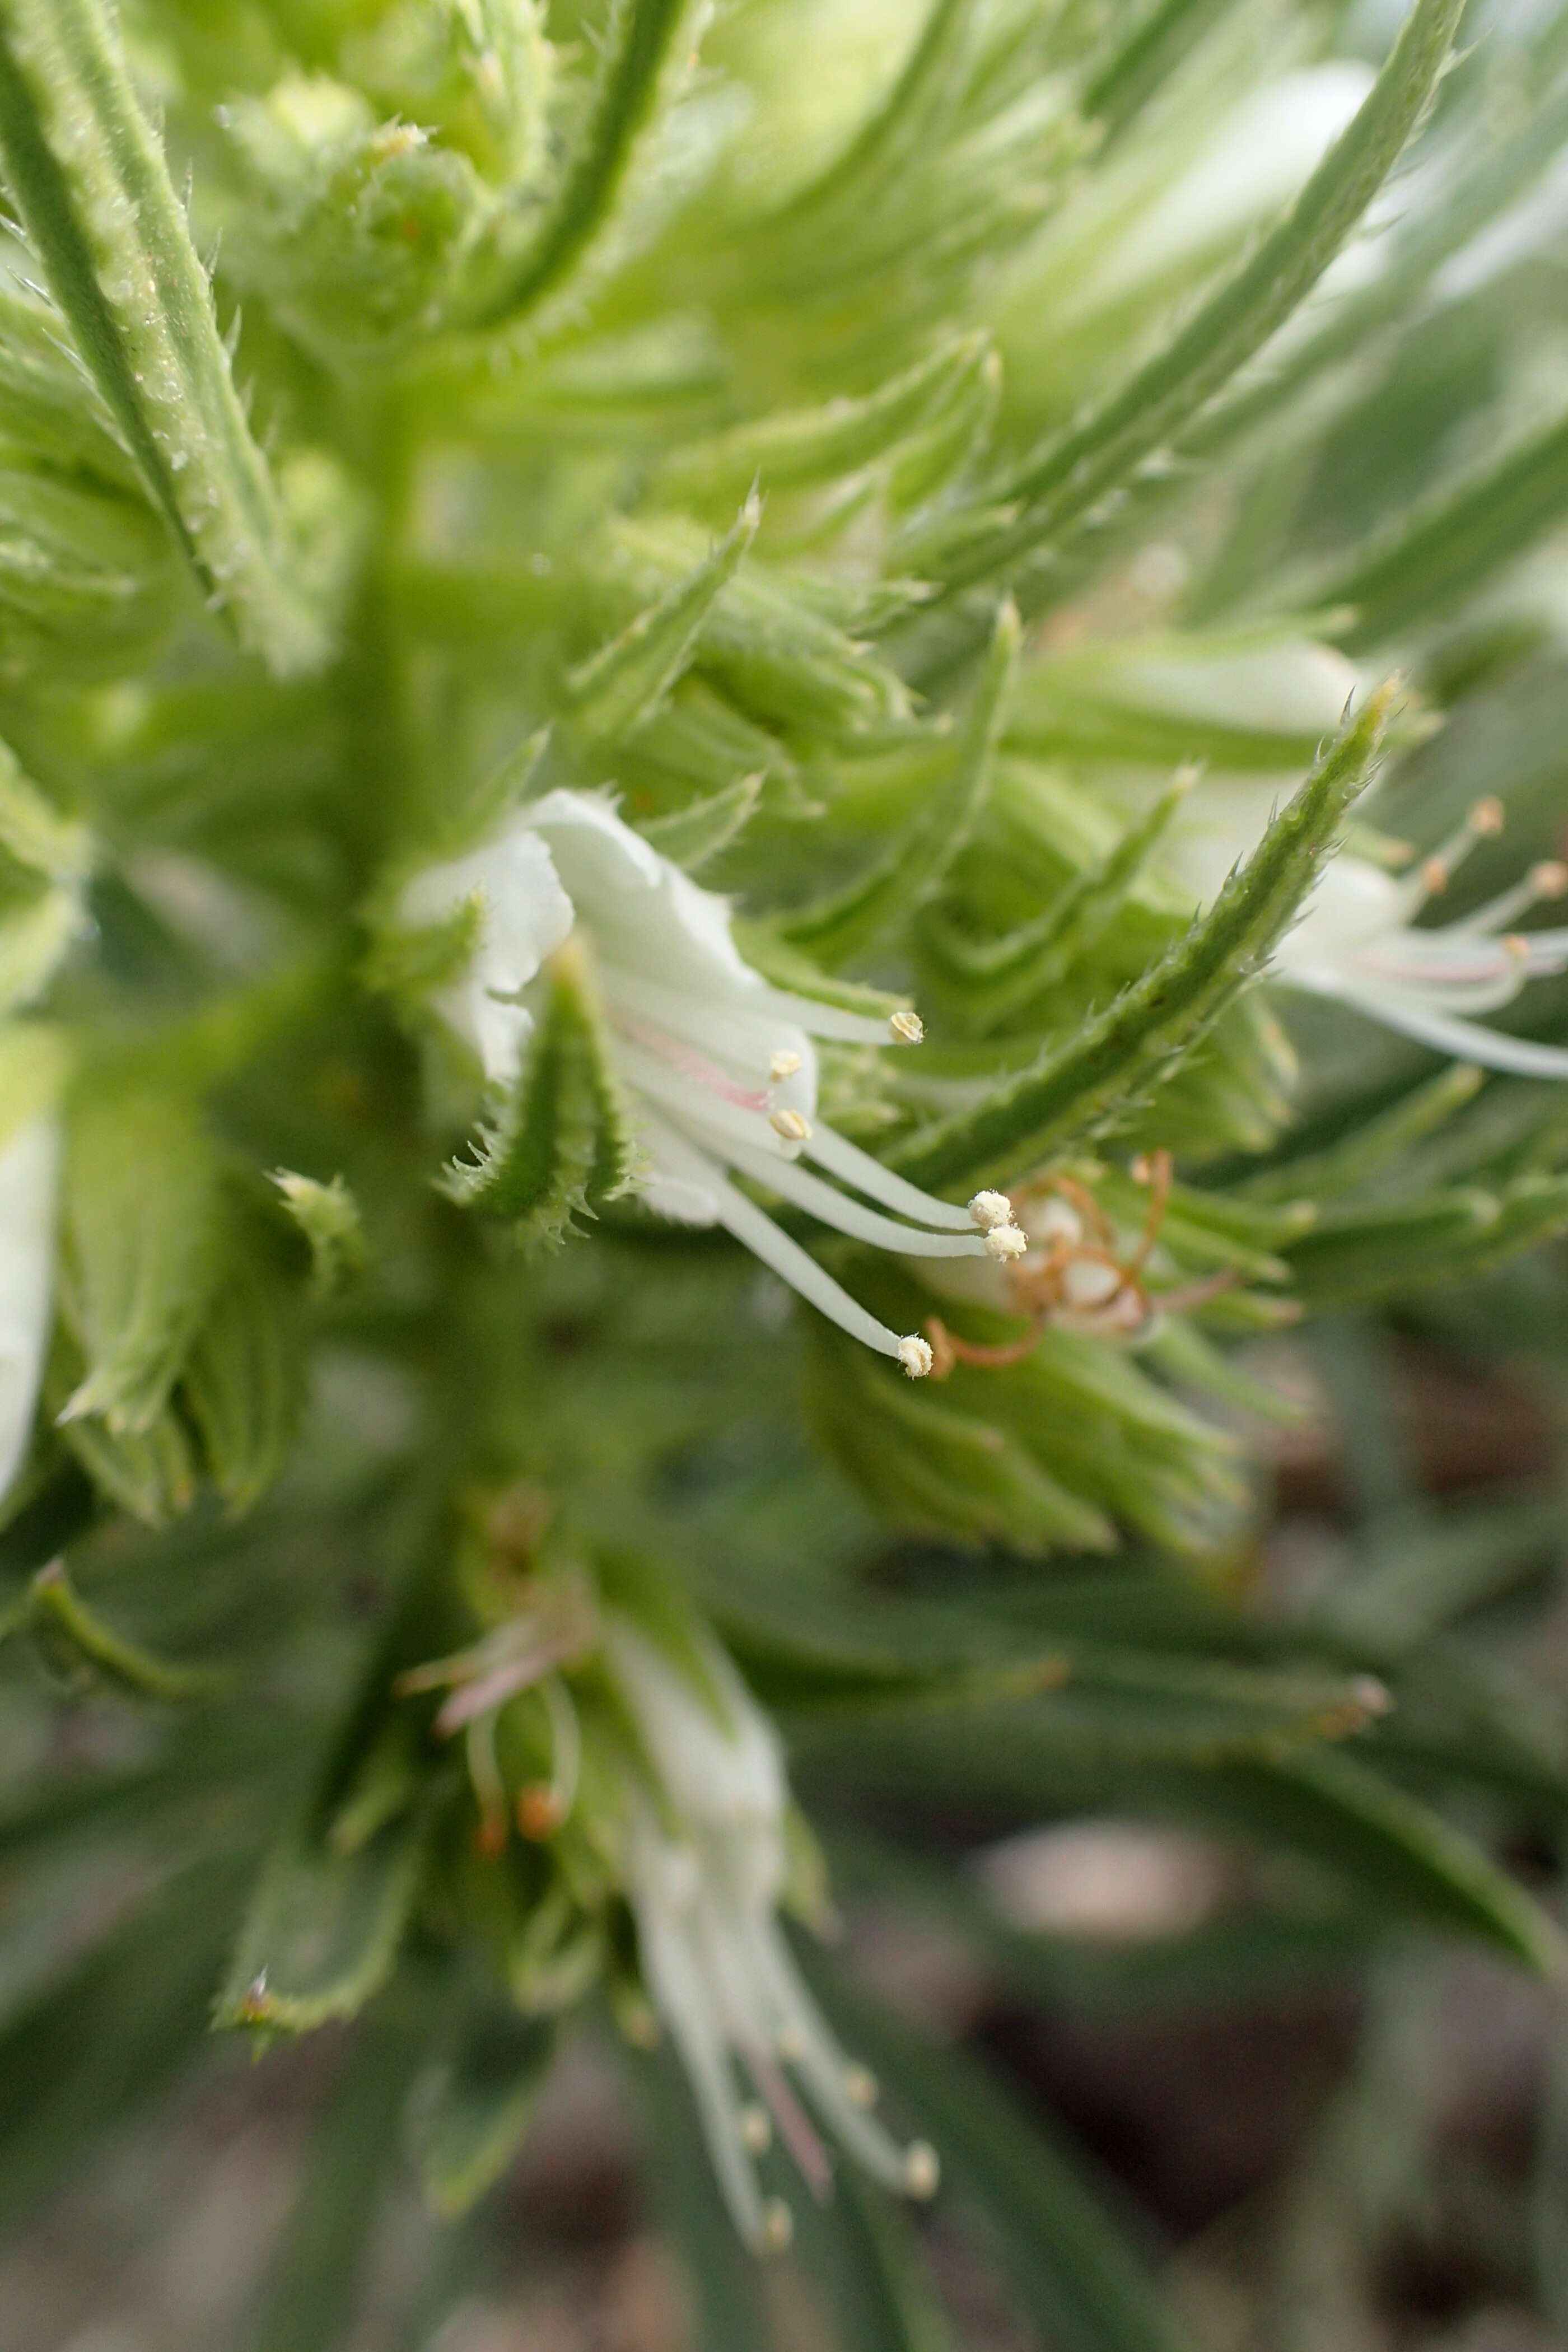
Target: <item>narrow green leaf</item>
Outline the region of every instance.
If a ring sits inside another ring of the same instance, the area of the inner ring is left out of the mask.
[[[926,2275],[917,2239],[901,2210],[847,2162],[837,2168],[832,2197],[823,2205],[804,2198],[795,2205],[798,2254],[829,2310],[840,2352],[953,2352],[954,2340]]]
[[[1568,1946],[1557,1923],[1485,1851],[1419,1801],[1396,1789],[1366,1762],[1342,1751],[1320,1748],[1300,1750],[1264,1764],[1231,1766],[1226,1779],[1239,1796],[1255,1803],[1259,1826],[1306,1841],[1327,1858],[1380,1884],[1384,1904],[1475,1935],[1554,1979],[1568,1972]]]
[[[1016,670],[1021,631],[1017,614],[1010,600],[1004,602],[995,617],[988,656],[945,774],[928,803],[883,857],[843,891],[782,919],[779,929],[789,942],[825,965],[837,966],[864,952],[901,924],[936,893],[968,839],[989,789],[992,767]]]
[[[627,2069],[645,2104],[649,2175],[658,2213],[689,2280],[695,2309],[697,2352],[773,2352],[773,2336],[766,2322],[758,2266],[743,2247],[720,2194],[687,2084],[667,2040],[650,2055],[623,2052]]]
[[[0,154],[14,197],[58,309],[152,495],[188,554],[209,600],[227,612],[240,637],[281,675],[319,666],[331,651],[328,620],[307,580],[280,499],[246,422],[214,315],[212,298],[155,131],[141,109],[104,0],[5,0],[0,8]]]
[[[734,524],[710,554],[687,576],[639,614],[620,634],[567,676],[567,703],[581,727],[611,741],[636,730],[653,716],[691,661],[707,618],[752,544],[762,518],[761,502],[754,495],[748,497]]]
[[[348,2338],[359,2305],[358,2287],[367,2245],[398,2150],[398,2118],[412,2076],[425,2054],[429,2038],[418,2018],[378,2019],[362,2023],[341,2075],[331,2084],[307,2154],[304,2175],[282,2243],[265,2284],[261,2314],[252,2341],[256,2352],[335,2352]]]
[[[734,783],[664,817],[645,822],[639,829],[659,854],[689,873],[698,870],[736,841],[758,808],[764,781],[761,774],[740,777]]]
[[[353,2017],[383,1985],[392,1969],[412,1906],[424,1853],[424,1824],[417,1816],[405,1813],[351,1852],[343,1852],[308,1823],[289,1832],[272,1854],[258,1886],[214,2014],[218,2026],[306,2032],[333,2019]]]
[[[676,503],[696,497],[705,506],[744,495],[753,481],[766,493],[830,480],[884,459],[912,434],[957,407],[993,364],[987,336],[973,332],[946,344],[863,397],[840,396],[819,407],[772,414],[674,454],[659,470],[658,488]]]
[[[502,284],[483,295],[467,323],[486,327],[528,312],[581,272],[611,224],[633,171],[639,145],[656,129],[670,96],[669,86],[685,73],[701,11],[689,0],[614,0],[601,44],[600,62],[577,144],[521,256],[506,267]]]
[[[1082,524],[1175,436],[1288,320],[1342,247],[1424,115],[1449,54],[1464,0],[1416,0],[1368,98],[1315,171],[1284,218],[1159,351],[1103,402],[985,492],[986,505],[1009,509],[978,534],[960,511],[945,555],[943,521],[910,551],[916,567],[956,588],[1012,570]]]
[[[1319,1202],[1350,1191],[1395,1163],[1411,1147],[1442,1127],[1474,1098],[1487,1080],[1484,1070],[1459,1062],[1402,1094],[1389,1108],[1370,1117],[1359,1112],[1338,1139],[1317,1151],[1280,1157],[1279,1162],[1240,1181],[1236,1190],[1247,1200],[1268,1203],[1307,1199]]]
[[[939,2153],[945,2179],[963,2200],[974,2206],[993,2228],[1010,2284],[1046,2340],[1064,2352],[1183,2352],[1191,2341],[1165,2306],[1142,2250],[1124,2233],[1086,2180],[1087,2160],[1076,2160],[1037,2116],[1026,2118],[973,2062],[920,2040],[881,2008],[851,1992],[812,1955],[811,1980],[848,2046],[861,2053],[900,2105],[911,2114]]]
[[[1334,578],[1319,600],[1325,609],[1347,611],[1352,617],[1337,636],[1352,650],[1362,650],[1402,634],[1492,580],[1504,566],[1552,527],[1568,508],[1568,418],[1563,418],[1437,500],[1401,519],[1397,526]]]
[[[637,1147],[618,1081],[613,1069],[589,967],[578,943],[570,940],[551,960],[546,973],[548,994],[529,1045],[523,1069],[496,1124],[480,1131],[475,1160],[458,1162],[448,1172],[447,1186],[453,1199],[514,1223],[526,1243],[549,1244],[563,1240],[574,1216],[594,1216],[628,1189],[637,1165]]]
[[[1126,129],[1227,8],[1231,0],[1154,0],[1124,32],[1119,25],[1110,51],[1099,61],[1085,86],[1080,104],[1086,117],[1103,125],[1108,141]]]
[[[1101,1013],[982,1104],[917,1134],[887,1155],[898,1171],[930,1188],[1017,1177],[1068,1136],[1091,1133],[1142,1097],[1262,964],[1308,891],[1348,806],[1364,783],[1377,755],[1394,689],[1386,686],[1369,699],[1268,831],[1250,858],[1234,871],[1211,908],[1162,959]]]
[[[999,939],[969,942],[935,909],[928,919],[926,940],[962,981],[966,1015],[983,1029],[1012,1021],[1027,1006],[1058,984],[1092,947],[1114,919],[1191,789],[1192,775],[1184,773],[1140,822],[1131,825],[1102,860],[1081,872],[1040,917]]]
[[[159,1657],[111,1628],[83,1601],[70,1581],[63,1560],[57,1559],[35,1574],[23,1601],[0,1626],[0,1636],[25,1624],[52,1647],[62,1643],[74,1661],[84,1662],[107,1682],[136,1696],[167,1703],[213,1695],[223,1687],[226,1677],[207,1668],[182,1665]]]
[[[95,2137],[164,2091],[202,2053],[210,1995],[250,1858],[243,1853],[204,1861],[170,1880],[151,1901],[115,1927],[64,1979],[7,2019],[0,2037],[0,2204],[10,2222],[80,2166]]]
[[[553,2022],[524,2017],[489,1990],[473,1987],[462,1998],[428,2065],[412,2088],[409,2105],[409,2137],[428,2200],[436,2212],[448,2221],[462,2215],[498,2181],[523,2140],[556,2048]]]

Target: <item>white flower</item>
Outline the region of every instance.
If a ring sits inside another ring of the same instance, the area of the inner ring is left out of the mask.
[[[1542,1078],[1568,1078],[1568,1049],[1493,1030],[1478,1018],[1512,1003],[1529,980],[1568,971],[1568,929],[1518,931],[1512,927],[1538,903],[1568,895],[1568,867],[1550,860],[1535,866],[1521,882],[1467,915],[1442,926],[1417,925],[1415,919],[1440,894],[1474,840],[1500,830],[1503,812],[1489,799],[1478,803],[1456,835],[1403,873],[1392,873],[1364,857],[1342,851],[1326,866],[1297,924],[1274,950],[1272,973],[1289,986],[1339,1001],[1439,1052],[1500,1070]],[[1247,824],[1237,805],[1215,820],[1224,787],[1205,797],[1201,833],[1184,815],[1179,863],[1191,882],[1210,897],[1234,859],[1252,845],[1267,817],[1259,808]],[[1257,787],[1235,800],[1258,799]]]
[[[724,1226],[819,1311],[918,1378],[931,1370],[928,1345],[882,1326],[730,1179],[738,1172],[847,1235],[904,1255],[948,1256],[1005,1253],[1005,1230],[980,1232],[969,1211],[922,1193],[817,1119],[816,1037],[859,1044],[915,1043],[920,1024],[907,1013],[883,1023],[770,988],[737,952],[726,900],[698,887],[620,819],[608,797],[559,789],[518,811],[497,837],[461,857],[424,870],[403,891],[398,912],[408,924],[435,925],[477,898],[481,914],[479,943],[461,980],[436,994],[436,1009],[478,1055],[489,1081],[503,1091],[516,1082],[536,1019],[526,994],[548,960],[574,932],[590,949],[616,1061],[647,1158],[642,1197],[656,1213],[687,1224]]]
[[[54,1229],[59,1159],[58,1131],[52,1118],[34,1117],[0,1147],[0,1498],[10,1490],[28,1447],[50,1329]]]
[[[658,1780],[657,1801],[638,1800],[627,1825],[626,1868],[644,1978],[657,2011],[675,2041],[696,2097],[716,2172],[741,2234],[758,2252],[788,2243],[791,2215],[781,2200],[763,2200],[752,2164],[776,2130],[816,2196],[831,2190],[831,2163],[806,2103],[853,2158],[893,2190],[928,2197],[937,2187],[936,2157],[924,2142],[900,2147],[870,2113],[877,2089],[865,2069],[846,2060],[802,1981],[775,1916],[786,1876],[785,1821],[788,1793],[776,1737],[726,1657],[710,1643],[701,1647],[702,1692],[639,1630],[617,1617],[606,1628],[610,1668]]]

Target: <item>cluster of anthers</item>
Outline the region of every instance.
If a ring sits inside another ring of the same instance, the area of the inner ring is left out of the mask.
[[[938,1315],[925,1322],[932,1378],[946,1379],[958,1363],[1001,1370],[1026,1360],[1049,1324],[1090,1336],[1133,1339],[1147,1334],[1158,1313],[1199,1307],[1228,1286],[1235,1276],[1227,1269],[1194,1283],[1156,1292],[1145,1279],[1169,1203],[1173,1175],[1172,1155],[1163,1149],[1134,1160],[1131,1173],[1151,1194],[1142,1233],[1130,1253],[1120,1253],[1112,1223],[1088,1186],[1065,1173],[1047,1175],[1009,1193],[980,1192],[970,1204],[971,1213],[1008,1246],[993,1254],[1002,1259],[1000,1295],[984,1301],[1001,1311],[1028,1317],[1028,1330],[1014,1341],[983,1344],[956,1337]]]

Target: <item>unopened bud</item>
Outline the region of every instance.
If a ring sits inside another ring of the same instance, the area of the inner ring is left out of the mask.
[[[897,1350],[898,1360],[908,1376],[912,1379],[921,1379],[931,1375],[934,1360],[932,1348],[927,1340],[916,1334],[900,1339]]]
[[[911,1045],[921,1043],[923,1038],[923,1024],[919,1014],[910,1008],[901,1008],[890,1016],[889,1026],[894,1042]]]
[[[1012,1202],[1006,1194],[996,1191],[981,1191],[972,1197],[968,1203],[969,1213],[975,1224],[985,1232],[1012,1224],[1014,1213]]]

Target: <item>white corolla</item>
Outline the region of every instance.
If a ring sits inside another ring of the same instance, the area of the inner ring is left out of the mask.
[[[1568,895],[1568,866],[1548,860],[1489,902],[1446,925],[1421,920],[1476,840],[1500,829],[1502,807],[1489,797],[1478,802],[1456,835],[1399,872],[1346,847],[1327,864],[1295,925],[1276,948],[1270,970],[1279,982],[1339,1001],[1444,1053],[1501,1070],[1552,1078],[1568,1077],[1568,1050],[1509,1035],[1480,1018],[1510,1003],[1531,979],[1568,970],[1568,929],[1515,928],[1538,903]],[[1249,742],[1331,740],[1363,683],[1357,670],[1335,650],[1304,636],[1286,634],[1136,640],[1040,667],[1032,690],[1050,719],[1066,686],[1112,740],[1131,723],[1213,733],[1240,761]],[[1215,755],[1174,821],[1165,852],[1169,864],[1205,906],[1235,865],[1258,844],[1271,814],[1295,786],[1275,749],[1266,764],[1273,772],[1247,772]]]
[[[724,1654],[706,1640],[693,1661],[702,1687],[628,1620],[615,1616],[606,1628],[607,1664],[658,1785],[636,1800],[626,1828],[626,1872],[645,1984],[690,2080],[718,2177],[741,2234],[758,2251],[788,2243],[791,2214],[782,2200],[763,2199],[753,2165],[776,2133],[816,2196],[828,2194],[832,2169],[818,2122],[874,2177],[898,2192],[928,2197],[937,2188],[937,2158],[925,2142],[899,2145],[872,2114],[877,2086],[864,2068],[846,2059],[805,1987],[776,1916],[786,1877],[787,1786],[776,1737]]]
[[[1488,1025],[1481,1017],[1511,1003],[1530,980],[1568,971],[1568,929],[1515,929],[1536,905],[1568,894],[1568,868],[1553,860],[1539,863],[1517,884],[1466,915],[1441,926],[1417,922],[1476,839],[1499,831],[1503,814],[1498,802],[1479,801],[1454,836],[1404,872],[1392,872],[1366,857],[1343,850],[1326,866],[1297,924],[1276,947],[1271,967],[1276,979],[1299,990],[1335,999],[1439,1052],[1499,1070],[1543,1078],[1568,1078],[1568,1049],[1516,1036]],[[1243,813],[1235,787],[1216,786],[1203,801],[1175,847],[1180,868],[1206,898],[1267,823],[1267,807]]]
[[[59,1134],[52,1118],[32,1118],[0,1146],[0,1499],[10,1490],[26,1455],[31,1434],[50,1330],[55,1223],[59,1160]]]
[[[529,998],[552,956],[574,937],[588,949],[610,1035],[612,1055],[647,1156],[640,1194],[654,1212],[683,1223],[724,1226],[818,1310],[917,1378],[931,1369],[927,1341],[893,1332],[863,1308],[731,1179],[738,1173],[845,1234],[904,1255],[1009,1257],[1026,1246],[1005,1216],[998,1223],[983,1195],[973,1208],[944,1202],[906,1182],[816,1118],[816,1038],[860,1045],[918,1042],[921,1024],[911,1013],[882,1022],[770,987],[736,950],[727,901],[699,887],[621,820],[607,795],[559,789],[518,810],[489,843],[420,873],[402,890],[398,915],[408,925],[434,926],[471,903],[479,908],[478,940],[462,977],[435,994],[435,1009],[476,1054],[491,1086],[503,1092],[516,1086],[536,1017]]]

